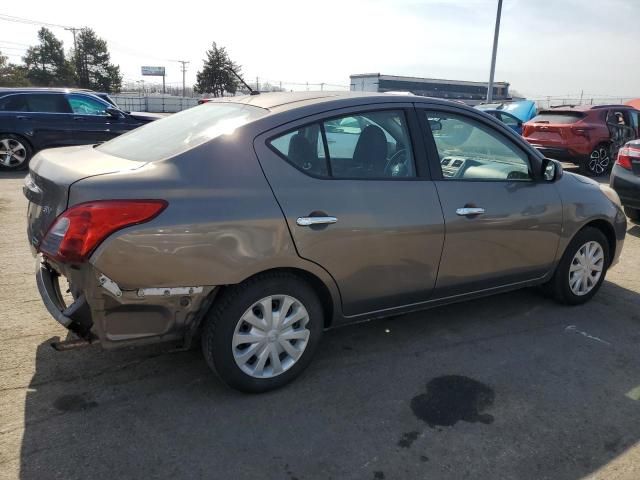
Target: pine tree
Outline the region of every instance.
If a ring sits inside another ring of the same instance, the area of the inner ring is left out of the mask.
[[[27,77],[32,84],[38,86],[73,86],[74,80],[72,65],[65,57],[62,42],[56,38],[52,32],[43,26],[38,33],[39,44],[35,46],[30,47],[23,58],[26,68],[26,73]]]
[[[25,68],[8,62],[8,57],[4,55],[0,51],[0,87],[18,87],[31,85],[26,76],[26,72]]]
[[[238,88],[238,80],[229,69],[232,69],[238,73],[241,67],[232,61],[226,51],[225,47],[218,47],[214,41],[211,49],[206,52],[206,58],[203,62],[203,69],[197,72],[197,80],[194,86],[194,90],[200,93],[206,93],[211,94],[215,97],[221,97],[226,92],[234,95]]]
[[[76,73],[77,85],[82,88],[86,88],[99,91],[110,92],[116,92],[120,90],[122,83],[122,77],[119,66],[110,63],[110,56],[106,41],[98,37],[92,29],[88,28],[83,28],[78,34],[76,48],[73,55]]]

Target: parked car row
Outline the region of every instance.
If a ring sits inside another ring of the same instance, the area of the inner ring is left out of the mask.
[[[574,163],[580,167],[581,173],[591,176],[597,176],[607,173],[612,167],[620,148],[628,141],[640,138],[640,111],[630,105],[560,105],[536,112],[534,103],[530,101],[516,101],[508,103],[479,105],[477,108],[500,120],[522,136],[547,157]]]
[[[126,112],[117,107],[107,94],[75,89],[9,88],[0,88],[0,170],[18,170],[25,169],[34,154],[46,148],[100,143],[161,117],[155,114],[143,112]]]
[[[163,341],[191,342],[200,335],[205,359],[227,384],[244,391],[260,392],[282,386],[300,374],[310,362],[325,328],[375,317],[387,316],[539,284],[565,304],[582,304],[594,296],[620,255],[627,226],[618,196],[611,188],[579,175],[564,173],[560,163],[546,158],[512,130],[479,111],[459,103],[414,96],[313,93],[266,94],[217,100],[176,114],[97,146],[49,149],[34,156],[23,190],[28,200],[28,240],[40,263],[35,277],[42,300],[52,316],[86,343],[100,342],[105,348]],[[61,278],[66,278],[73,299],[69,305],[60,293]]]

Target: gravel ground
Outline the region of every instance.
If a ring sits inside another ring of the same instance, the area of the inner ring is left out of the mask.
[[[610,272],[600,293],[587,306],[561,307],[532,289],[404,316],[341,328],[327,333],[309,372],[285,389],[253,397],[229,390],[209,372],[199,352],[173,352],[167,345],[103,352],[97,346],[58,354],[49,345],[52,339],[66,334],[44,310],[37,292],[25,232],[25,200],[20,192],[22,175],[2,174],[0,181],[0,399],[0,479],[80,478],[363,479],[578,479],[588,477],[607,479],[640,479],[640,227],[630,224],[621,263]]]

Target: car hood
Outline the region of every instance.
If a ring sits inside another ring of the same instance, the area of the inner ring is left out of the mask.
[[[149,122],[163,118],[167,115],[163,114],[148,112],[130,112],[129,115],[133,118],[145,122]]]

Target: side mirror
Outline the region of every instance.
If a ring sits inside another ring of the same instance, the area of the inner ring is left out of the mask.
[[[105,109],[106,113],[112,117],[117,118],[122,118],[126,115],[120,110],[114,107],[109,107]]]
[[[562,177],[563,173],[563,168],[561,163],[556,160],[545,158],[542,164],[542,174],[544,181],[551,182],[556,181]]]

